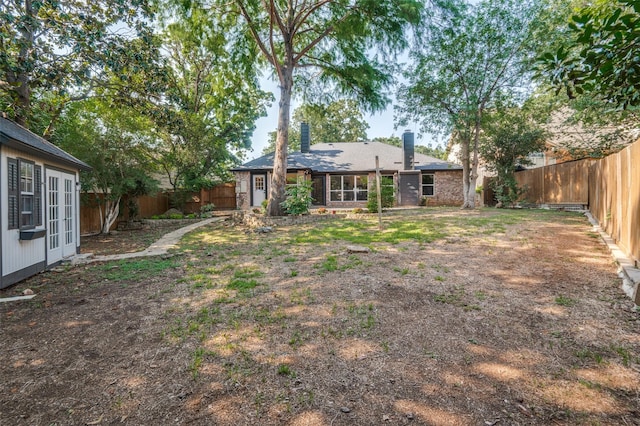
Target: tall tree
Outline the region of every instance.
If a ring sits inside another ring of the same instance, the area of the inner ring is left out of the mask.
[[[269,215],[282,215],[281,204],[285,199],[290,104],[294,85],[312,81],[323,85],[332,84],[336,90],[356,99],[371,110],[380,110],[388,101],[382,90],[391,82],[390,69],[383,57],[405,46],[407,24],[419,22],[424,3],[418,0],[210,0],[212,19],[227,19],[231,24],[230,36],[238,48],[258,49],[264,61],[270,66],[278,80],[280,88],[276,148],[269,198],[268,211]],[[181,2],[193,6],[197,0]]]
[[[304,121],[309,125],[310,131],[311,144],[317,143],[340,142],[355,142],[367,139],[366,131],[369,127],[356,101],[349,99],[344,99],[331,102],[327,105],[306,103],[297,108],[293,113],[289,133],[289,153],[300,149],[300,126]],[[276,147],[277,131],[270,132],[268,145],[263,149],[263,154],[275,152]]]
[[[124,107],[114,108],[110,102],[97,99],[90,99],[70,105],[64,112],[54,138],[54,142],[67,151],[92,166],[93,170],[82,178],[84,190],[100,194],[104,197],[100,206],[101,231],[107,234],[119,215],[121,199],[125,196],[138,196],[153,192],[158,184],[149,176],[153,170],[151,158],[156,139],[150,119],[142,115],[132,108]]]
[[[509,107],[500,107],[485,115],[483,130],[479,147],[479,151],[487,170],[494,173],[493,188],[500,205],[505,207],[513,205],[521,194],[515,178],[516,167],[532,164],[528,157],[532,153],[544,151],[546,133],[533,117],[531,111],[514,105]]]
[[[198,16],[177,16],[165,30],[164,49],[170,68],[168,72],[169,83],[165,98],[165,107],[170,111],[172,121],[157,124],[164,130],[163,143],[158,150],[158,160],[175,190],[193,191],[228,178],[228,168],[238,163],[243,151],[250,146],[250,139],[257,118],[265,113],[265,106],[272,97],[259,89],[254,68],[239,68],[227,50],[225,40],[221,31],[206,31],[199,25]]]
[[[421,123],[423,130],[430,132],[445,132],[452,133],[461,147],[460,158],[463,168],[464,208],[474,208],[478,161],[478,151],[484,113],[493,108],[497,99],[521,97],[528,82],[526,60],[531,21],[535,19],[538,7],[535,1],[486,0],[474,5],[464,3],[450,7],[449,13],[440,20],[430,25],[419,50],[412,55],[413,64],[405,75],[408,82],[400,87],[399,94],[401,104],[398,108],[401,118],[414,120]]]
[[[148,22],[152,14],[146,0],[96,0],[89,2],[84,1],[30,0],[0,0],[0,97],[4,110],[20,124],[31,127],[29,121],[33,114],[34,95],[41,95],[51,110],[47,115],[50,121],[56,119],[61,113],[66,103],[72,100],[84,98],[98,86],[112,86],[117,82],[122,89],[121,96],[130,98],[132,93],[143,98],[148,90],[160,82],[157,78],[136,79],[133,75],[154,68],[149,65],[157,60],[154,38]],[[51,135],[51,123],[46,123],[43,131],[46,138]]]

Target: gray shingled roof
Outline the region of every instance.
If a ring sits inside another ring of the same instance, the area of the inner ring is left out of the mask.
[[[327,143],[311,145],[309,153],[296,152],[288,153],[287,162],[289,170],[311,170],[315,172],[333,173],[338,172],[342,173],[371,171],[375,170],[375,157],[378,156],[381,170],[388,171],[403,170],[403,152],[402,148],[379,142],[353,142],[351,143]],[[414,166],[416,170],[425,170],[434,171],[463,169],[458,165],[415,152]],[[252,160],[232,170],[236,171],[268,170],[273,168],[274,153]]]
[[[62,163],[84,170],[90,170],[91,166],[78,159],[56,146],[46,140],[14,122],[0,116],[0,144],[6,145],[21,151],[47,158],[53,158]]]

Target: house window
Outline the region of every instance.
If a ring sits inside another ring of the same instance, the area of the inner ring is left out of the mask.
[[[42,206],[41,181],[42,171],[41,167],[31,162],[25,160],[8,158],[8,177],[8,229],[27,229],[42,225]]]
[[[425,196],[434,196],[435,194],[435,178],[434,174],[422,174],[422,195]]]
[[[330,197],[331,201],[367,201],[368,197],[368,176],[364,175],[360,176],[346,175],[337,175],[335,176],[331,176],[330,183]]]

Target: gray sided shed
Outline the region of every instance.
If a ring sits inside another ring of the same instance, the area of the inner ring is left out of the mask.
[[[23,127],[0,116],[0,288],[4,288],[56,265],[79,252],[80,244],[80,228],[79,171],[92,169],[88,165]]]

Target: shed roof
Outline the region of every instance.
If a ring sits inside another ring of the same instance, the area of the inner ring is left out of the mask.
[[[338,172],[345,173],[375,171],[375,157],[378,156],[381,170],[388,171],[403,170],[403,152],[402,148],[380,142],[350,142],[348,143],[325,143],[312,145],[308,153],[294,152],[288,154],[287,163],[289,170],[309,170],[327,173]],[[416,170],[436,171],[461,169],[462,167],[456,164],[418,153],[414,153],[414,166]],[[273,168],[274,153],[271,153],[253,160],[233,169],[235,171],[268,170]]]
[[[0,144],[5,145],[30,154],[46,158],[52,158],[64,164],[83,170],[91,170],[91,166],[76,158],[55,145],[25,128],[10,120],[0,117]]]

